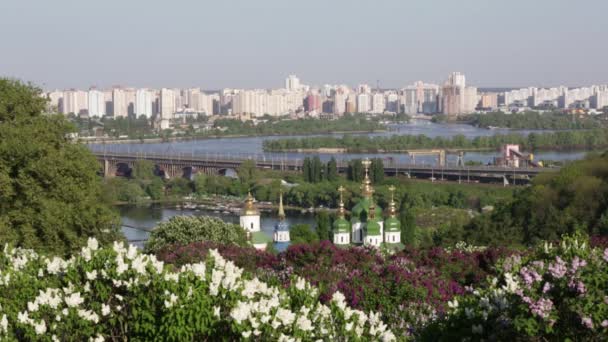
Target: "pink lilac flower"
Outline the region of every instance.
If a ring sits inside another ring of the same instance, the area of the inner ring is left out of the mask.
[[[553,286],[548,282],[546,282],[543,287],[542,292],[545,293],[549,292],[552,288]]]
[[[553,307],[553,303],[550,299],[540,298],[537,302],[533,302],[528,305],[530,305],[530,309],[532,313],[544,319],[546,319],[549,315]]]
[[[568,283],[569,288],[573,290],[576,290],[578,294],[583,294],[586,292],[586,288],[583,282],[581,281],[577,281],[576,279],[572,278]]]
[[[601,322],[601,326],[605,328],[608,327],[608,320],[605,320]]]
[[[523,279],[525,284],[529,286],[533,284],[534,282],[541,281],[542,277],[533,269],[529,269],[528,267],[523,267],[520,271],[520,275],[521,275]]]
[[[581,259],[577,256],[575,256],[572,262],[572,272],[575,273],[578,269],[587,265],[587,262],[583,259]]]
[[[563,277],[566,274],[567,270],[566,264],[558,255],[556,258],[556,262],[549,265],[548,269],[551,274],[554,278],[559,279]]]
[[[603,259],[607,262],[608,262],[608,249],[607,247],[604,251],[603,255]]]
[[[582,320],[583,326],[584,324],[587,328],[592,329],[594,328],[593,322],[591,318],[587,317],[583,317]]]

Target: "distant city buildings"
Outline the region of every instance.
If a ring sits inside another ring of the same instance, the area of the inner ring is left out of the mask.
[[[198,88],[180,89],[166,88],[158,89],[113,87],[109,89],[98,89],[94,87],[86,91],[76,89],[58,90],[46,93],[50,110],[65,114],[86,115],[97,117],[110,116],[117,118],[131,115],[140,116],[155,120],[159,127],[169,127],[169,121],[197,115],[225,115],[243,120],[249,120],[265,116],[308,115],[315,117],[321,114],[339,116],[350,113],[427,115],[441,113],[451,117],[472,113],[498,110],[509,112],[531,109],[593,109],[600,110],[608,105],[608,85],[595,85],[577,88],[560,87],[546,88],[531,87],[504,91],[479,91],[476,87],[468,86],[464,73],[456,72],[450,74],[442,85],[419,81],[399,89],[373,89],[367,84],[360,84],[353,88],[343,84],[337,85],[325,84],[319,87],[304,85],[296,75],[290,75],[285,79],[284,88],[272,89],[238,89],[226,88],[216,92],[207,92]]]

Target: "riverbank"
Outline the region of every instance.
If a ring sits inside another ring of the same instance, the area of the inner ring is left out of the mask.
[[[123,139],[105,138],[100,138],[88,139],[84,137],[79,139],[79,142],[86,144],[144,144],[167,143],[183,141],[199,141],[221,139],[260,137],[288,137],[293,135],[282,133],[277,133],[275,134],[266,134],[262,135],[254,134],[236,134],[216,135],[185,137],[159,137],[138,139],[128,138]],[[376,129],[374,130],[333,131],[321,132],[299,133],[297,135],[306,136],[328,135],[328,136],[340,134],[355,134],[378,133],[390,132],[388,129]]]
[[[462,151],[487,151],[496,150],[505,144],[517,144],[522,149],[528,151],[594,150],[608,147],[608,129],[594,129],[592,130],[560,131],[544,133],[530,133],[526,135],[517,133],[499,134],[488,136],[469,137],[462,134],[449,137],[432,137],[425,135],[399,135],[370,137],[364,136],[324,137],[302,138],[289,138],[266,140],[262,143],[264,152],[288,152],[302,149],[318,152],[322,149],[340,149],[349,153],[396,153],[419,149],[440,149]]]

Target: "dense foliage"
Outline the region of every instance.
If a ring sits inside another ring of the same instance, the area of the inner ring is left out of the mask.
[[[87,246],[68,260],[43,257],[30,250],[6,248],[0,255],[0,338],[9,341],[127,341],[171,341],[232,340],[247,339],[260,341],[331,340],[338,338],[393,341],[395,337],[375,312],[367,313],[349,308],[341,293],[334,293],[332,299],[322,304],[319,300],[319,291],[300,278],[295,278],[285,287],[271,286],[244,272],[214,250],[201,262],[185,265],[180,268],[168,268],[152,255],[140,254],[134,246],[127,247],[117,241],[112,247],[100,249],[96,240],[89,239]]]
[[[498,206],[493,212],[479,216],[460,230],[453,229],[448,233],[452,236],[443,240],[453,242],[463,240],[476,244],[489,245],[532,245],[542,240],[556,241],[563,234],[571,234],[578,230],[586,231],[589,235],[608,235],[608,152],[603,155],[592,155],[583,160],[572,163],[561,169],[559,173],[549,173],[537,176],[533,181],[531,186],[516,193],[512,201]]]
[[[410,149],[441,148],[450,148],[467,150],[478,149],[496,149],[505,144],[518,144],[523,148],[527,150],[546,149],[590,149],[608,146],[608,129],[594,129],[592,130],[563,131],[544,133],[531,133],[526,136],[518,133],[490,135],[468,138],[463,135],[457,135],[450,137],[442,137],[438,136],[433,138],[423,135],[408,135],[374,136],[376,137],[346,135],[342,137],[326,136],[303,138],[285,138],[273,140],[264,140],[263,147],[265,151],[287,151],[301,149],[342,148],[352,153],[400,152]]]
[[[267,120],[256,124],[252,121],[244,121],[229,119],[216,120],[214,123],[215,128],[224,128],[224,134],[249,135],[290,135],[311,134],[356,131],[365,132],[382,130],[386,127],[377,121],[362,114],[355,115],[345,115],[339,118],[333,120],[308,118],[295,120],[273,119],[269,116]]]
[[[575,115],[558,112],[525,112],[508,114],[501,112],[489,112],[491,113],[474,114],[464,117],[463,120],[466,120],[477,126],[485,128],[494,127],[517,129],[551,129],[555,130],[574,129],[586,129],[599,128],[603,126],[600,121],[590,116],[579,117]]]
[[[0,78],[0,123],[2,122],[20,118],[34,117],[38,116],[46,110],[47,100],[41,96],[43,90],[30,84],[25,84],[17,80],[4,78]]]
[[[269,283],[288,286],[293,275],[305,278],[319,288],[321,301],[330,301],[336,290],[344,294],[349,305],[361,309],[381,312],[382,318],[399,337],[409,336],[444,311],[446,302],[456,295],[465,294],[465,287],[477,284],[493,272],[492,267],[500,256],[510,254],[505,250],[484,250],[454,249],[450,251],[439,248],[421,250],[409,248],[390,256],[384,256],[377,250],[372,248],[354,247],[342,249],[326,241],[314,244],[291,245],[288,250],[277,255],[245,248],[201,242],[183,246],[171,246],[157,254],[161,260],[178,265],[205,260],[210,249],[218,248],[222,255]]]
[[[74,129],[63,117],[40,115],[45,103],[40,98],[38,89],[17,82],[0,79],[0,187],[0,241],[9,242],[19,246],[57,254],[66,254],[85,243],[88,237],[96,235],[103,243],[118,239],[118,217],[101,200],[101,183],[97,173],[100,166],[86,147],[73,143],[68,136]]]
[[[466,295],[454,299],[450,304],[447,317],[432,324],[426,331],[424,336],[426,340],[444,341],[459,340],[536,340],[605,341],[608,334],[608,249],[591,248],[587,240],[579,236],[575,236],[555,245],[545,243],[528,255],[510,257],[502,262],[497,276],[488,279],[488,283],[470,290]]]
[[[150,252],[155,252],[169,245],[178,244],[187,244],[193,242],[204,241],[208,241],[226,244],[246,245],[247,238],[244,230],[239,225],[227,223],[220,219],[206,216],[175,216],[165,222],[160,223],[151,233],[146,245],[146,249]]]

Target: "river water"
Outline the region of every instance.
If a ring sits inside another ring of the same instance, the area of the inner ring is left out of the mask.
[[[341,160],[368,157],[390,158],[399,163],[412,163],[408,155],[400,153],[366,154],[335,154],[287,153],[264,153],[262,145],[264,140],[285,138],[282,136],[263,136],[260,137],[224,138],[158,143],[99,144],[89,144],[91,150],[101,152],[158,153],[191,156],[221,157],[228,155],[246,158],[252,157],[270,160],[293,159],[301,159],[307,156],[318,155],[324,162],[332,157]],[[145,207],[129,206],[120,207],[124,233],[128,240],[141,247],[149,235],[149,231],[159,223],[177,215],[205,215],[218,217],[228,222],[238,223],[238,215],[200,210],[170,208],[154,205]],[[414,120],[408,124],[390,124],[390,131],[374,133],[359,133],[356,135],[382,136],[399,135],[426,135],[432,137],[451,137],[457,135],[463,135],[468,138],[517,132],[526,135],[532,132],[542,133],[546,131],[496,129],[492,130],[484,129],[462,124],[438,124],[422,120]],[[562,161],[581,159],[585,156],[585,151],[553,151],[535,153],[535,159]],[[464,161],[473,161],[489,163],[498,156],[498,152],[466,152]],[[314,225],[313,215],[303,215],[299,213],[288,213],[287,221],[291,225],[301,223]],[[277,220],[274,215],[263,213],[261,221],[262,229],[270,238]],[[436,157],[416,157],[416,163],[425,164],[436,164]],[[448,163],[455,163],[457,156],[447,155]],[[282,250],[286,248],[287,244],[277,244],[277,249]],[[291,136],[303,138],[308,136]],[[344,134],[333,134],[338,137]]]
[[[151,230],[161,222],[167,221],[172,217],[181,215],[194,216],[210,216],[217,217],[227,222],[239,224],[239,218],[237,214],[222,213],[218,211],[214,211],[195,209],[186,209],[159,205],[137,206],[126,205],[118,207],[122,220],[124,235],[131,243],[142,248],[145,242],[148,238]],[[295,224],[308,224],[314,227],[315,223],[313,215],[286,210],[286,222],[291,226]],[[274,227],[278,220],[275,213],[270,213],[262,212],[261,223],[262,231],[272,238]],[[280,251],[285,250],[289,244],[283,243],[278,243],[274,246]]]
[[[263,141],[284,138],[286,136],[262,136],[259,137],[223,138],[159,143],[99,144],[90,144],[89,146],[93,151],[105,152],[153,153],[172,154],[179,156],[200,156],[213,158],[217,157],[228,156],[263,158],[267,160],[301,159],[307,156],[318,155],[324,162],[334,157],[338,160],[346,160],[366,157],[371,158],[377,157],[392,160],[398,163],[408,163],[413,162],[407,154],[399,153],[366,154],[296,153],[263,153]],[[423,120],[414,120],[410,123],[389,125],[391,131],[374,133],[358,133],[354,135],[384,136],[399,135],[426,135],[430,137],[451,137],[457,135],[463,135],[468,138],[499,134],[518,133],[526,135],[532,132],[542,133],[547,131],[497,129],[490,130],[463,124],[438,124]],[[542,151],[535,154],[535,160],[545,160],[564,161],[580,159],[585,155],[585,151]],[[465,161],[474,161],[486,164],[492,162],[499,152],[487,151],[485,152],[466,152],[464,157]],[[429,156],[417,156],[416,163],[422,164],[436,164],[436,158]],[[456,163],[457,155],[447,155],[447,163]],[[308,136],[289,136],[303,138]],[[343,134],[332,134],[336,136],[343,136]]]

